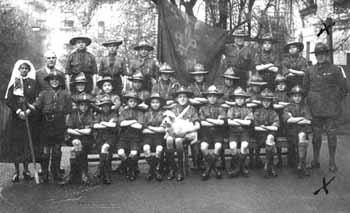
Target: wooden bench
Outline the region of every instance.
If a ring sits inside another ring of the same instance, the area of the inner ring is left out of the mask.
[[[191,153],[188,146],[185,147],[184,158],[184,167],[185,175],[188,176],[190,172],[189,163],[190,165],[189,161],[192,157]],[[276,146],[282,148],[282,150],[287,148],[288,146],[288,141],[286,137],[277,137]],[[97,154],[89,154],[88,157],[89,162],[95,162],[99,161],[99,155]],[[225,150],[225,158],[230,157],[228,147],[228,143],[226,143],[222,144],[224,145],[223,147]],[[255,139],[251,139],[249,145],[251,147],[256,147]],[[115,161],[119,161],[120,159],[117,154],[113,154],[112,160]],[[143,162],[145,159],[144,155],[145,154],[141,153],[139,159]],[[262,151],[261,155],[265,155],[264,151],[263,153]],[[287,154],[287,152],[282,152],[282,154]]]

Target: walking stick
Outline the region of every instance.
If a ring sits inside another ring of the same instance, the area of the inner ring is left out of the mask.
[[[26,127],[28,136],[30,151],[31,151],[31,155],[34,168],[34,175],[35,183],[38,184],[40,183],[38,172],[36,164],[36,160],[35,156],[34,149],[30,127],[27,114],[26,113],[26,107],[24,103],[24,110]]]

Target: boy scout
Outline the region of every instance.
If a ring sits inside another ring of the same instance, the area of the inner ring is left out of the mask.
[[[101,179],[104,184],[111,184],[112,180],[111,179],[112,166],[111,164],[113,153],[114,148],[116,143],[117,129],[118,116],[115,110],[111,109],[114,104],[109,96],[104,96],[103,98],[98,100],[96,104],[102,110],[95,116],[93,128],[97,131],[96,140],[96,146],[99,151],[100,159],[97,176]]]
[[[74,79],[79,73],[83,72],[86,76],[88,82],[87,85],[87,92],[91,92],[95,90],[97,74],[97,66],[96,61],[94,56],[85,49],[91,44],[91,39],[87,37],[83,36],[77,36],[79,37],[74,37],[68,42],[72,45],[77,47],[76,51],[70,54],[67,61],[65,75],[66,73],[66,78],[69,82],[71,78]]]
[[[76,102],[78,98],[81,94],[86,93],[86,88],[87,80],[84,73],[79,73],[71,83],[71,88],[72,106],[73,109],[77,109],[77,105]]]
[[[78,179],[83,184],[89,184],[88,171],[88,154],[91,148],[93,140],[91,132],[92,132],[93,116],[89,108],[92,101],[92,96],[86,93],[82,93],[76,98],[77,110],[72,111],[69,115],[67,121],[67,133],[69,134],[73,148],[71,151],[70,162],[71,169],[69,174],[65,181],[60,182],[60,184],[65,184],[72,183]]]
[[[266,178],[272,177],[276,177],[277,175],[275,171],[273,161],[274,157],[275,143],[275,136],[279,126],[279,118],[277,114],[272,107],[274,97],[272,92],[267,88],[261,92],[261,97],[262,103],[262,107],[257,109],[254,113],[254,123],[255,137],[257,145],[257,149],[255,151],[255,157],[256,165],[260,166],[259,165],[260,161],[260,149],[265,146],[266,155],[265,168],[264,167],[265,173]]]
[[[202,175],[202,180],[208,180],[211,171],[214,171],[218,180],[223,176],[216,166],[216,162],[221,152],[223,140],[223,126],[226,118],[226,114],[224,109],[219,105],[218,100],[223,94],[213,85],[209,87],[207,91],[202,94],[208,99],[208,104],[200,108],[199,112],[199,116],[201,121],[200,140],[200,148],[205,160],[206,166],[204,173]],[[210,153],[209,149],[214,149],[214,153]]]
[[[289,98],[287,94],[287,89],[286,80],[287,80],[283,75],[279,74],[277,74],[275,80],[276,84],[274,94],[275,98],[274,102],[273,107],[279,115],[279,119],[282,121],[283,109],[283,108],[289,104]],[[276,164],[277,167],[281,168],[283,164],[282,161],[282,151],[281,147],[278,146],[276,149],[277,153],[278,161]],[[280,126],[277,133],[277,136],[285,136],[286,134],[286,130],[285,123],[280,121]]]
[[[173,107],[175,105],[175,101],[174,101],[172,96],[175,91],[180,87],[180,83],[174,78],[174,75],[175,71],[166,63],[165,63],[160,66],[159,70],[160,76],[158,80],[155,84],[153,84],[152,90],[153,94],[155,92],[160,94],[160,96],[166,100],[166,104],[164,107],[165,109],[169,109]]]
[[[51,172],[55,180],[59,180],[61,179],[59,174],[60,164],[59,160],[61,155],[61,145],[64,140],[64,134],[66,130],[66,123],[65,123],[67,115],[71,112],[72,106],[71,101],[71,97],[68,91],[61,88],[64,86],[64,77],[61,73],[54,71],[49,74],[45,79],[49,82],[50,88],[41,92],[40,93],[33,105],[29,106],[34,110],[38,110],[42,115],[40,141],[43,147],[43,153],[42,160],[41,164],[43,172],[43,182],[48,182],[48,168],[50,160],[50,152],[52,153],[51,158]]]
[[[270,33],[263,35],[261,39],[260,39],[262,47],[260,53],[256,54],[255,59],[255,68],[258,73],[262,76],[263,80],[267,82],[267,87],[272,90],[273,90],[275,85],[274,82],[277,73],[280,72],[280,65],[279,56],[275,53],[273,52],[272,47],[273,43],[278,42],[273,38],[271,33]]]
[[[303,43],[294,40],[290,40],[284,48],[285,53],[288,53],[288,55],[284,57],[281,64],[282,64],[282,73],[287,79],[287,89],[288,91],[293,87],[297,85],[302,85],[303,78],[305,74],[305,72],[308,66],[307,60],[301,55],[301,51],[302,52],[304,47]]]
[[[145,111],[149,108],[148,107],[145,103],[145,101],[149,98],[150,94],[150,92],[147,88],[146,90],[145,83],[146,83],[145,78],[141,72],[136,72],[130,79],[130,80],[132,83],[131,88],[127,88],[126,92],[132,90],[136,92],[141,101],[138,106],[138,108],[144,111]]]
[[[234,102],[232,102],[231,97],[234,91],[237,86],[237,82],[241,78],[237,76],[234,70],[234,68],[230,67],[224,72],[225,73],[221,76],[224,78],[224,84],[222,88],[223,94],[223,95],[220,101],[222,103],[222,107],[226,108],[227,109],[231,106],[229,105],[234,105]]]
[[[303,98],[304,92],[301,87],[297,85],[291,89],[290,93],[291,99],[291,103],[285,107],[283,117],[284,120],[287,124],[287,130],[289,146],[288,147],[288,163],[293,169],[296,164],[297,160],[297,155],[299,160],[297,168],[299,177],[309,176],[309,173],[306,169],[306,157],[308,145],[309,143],[308,138],[308,134],[310,131],[311,119],[311,114],[308,106],[304,103]]]
[[[147,41],[143,40],[142,40],[134,48],[138,53],[138,54],[134,59],[130,60],[130,71],[129,76],[131,76],[138,72],[141,72],[145,79],[143,80],[145,81],[144,86],[146,90],[151,91],[152,87],[152,84],[154,84],[156,80],[159,76],[159,68],[158,61],[155,59],[151,57],[150,52],[154,50],[154,49]]]
[[[101,44],[105,47],[108,48],[108,56],[102,58],[99,68],[99,74],[100,76],[104,76],[106,75],[111,76],[113,80],[112,83],[113,88],[113,92],[120,96],[123,88],[122,75],[126,75],[127,73],[126,66],[126,62],[124,58],[117,56],[117,52],[118,48],[122,43],[123,42],[120,38],[119,40],[116,40],[108,41]]]
[[[111,100],[113,104],[111,109],[115,111],[118,111],[120,106],[121,106],[121,101],[119,95],[113,92],[113,78],[110,76],[106,75],[97,81],[97,85],[100,90],[101,90],[99,94],[96,97],[96,99],[97,103],[104,98],[108,96]]]
[[[250,128],[249,128],[252,123],[253,117],[252,109],[246,106],[246,101],[249,96],[242,88],[238,87],[233,94],[234,99],[235,97],[236,106],[232,106],[227,112],[227,116],[229,128],[229,147],[232,155],[231,159],[230,168],[227,174],[231,177],[237,177],[240,173],[244,176],[248,176],[249,172],[246,164],[246,160],[248,153],[249,138]]]
[[[240,79],[237,86],[241,87],[246,88],[250,70],[252,70],[252,64],[253,66],[252,59],[254,58],[253,51],[248,47],[244,45],[245,41],[249,38],[249,36],[244,30],[240,30],[238,31],[233,33],[232,35],[234,39],[234,43],[230,43],[225,45],[225,54],[226,58],[225,59],[226,67],[229,68],[231,67],[236,70],[237,74],[237,75]]]
[[[130,89],[123,97],[127,105],[128,106],[121,110],[119,119],[120,131],[120,137],[118,145],[118,154],[121,159],[127,166],[127,178],[131,181],[136,180],[136,173],[138,161],[138,156],[140,148],[142,134],[142,130],[144,121],[144,116],[142,112],[137,107],[141,100],[136,92]]]
[[[182,181],[184,178],[183,161],[184,143],[188,143],[196,139],[196,132],[200,127],[199,117],[196,108],[190,105],[189,98],[193,96],[193,92],[185,87],[181,86],[174,94],[177,103],[175,107],[173,107],[171,111],[177,116],[181,115],[181,119],[191,121],[194,125],[190,128],[186,129],[182,137],[176,137],[170,136],[166,138],[167,150],[167,160],[170,170],[168,176],[169,181],[175,177],[175,172],[177,169],[177,181]],[[176,166],[175,162],[174,153],[176,150],[178,161]]]
[[[327,45],[322,43],[317,43],[314,52],[318,63],[309,68],[305,74],[303,85],[307,95],[307,101],[312,115],[313,127],[313,154],[312,168],[320,168],[319,157],[321,145],[321,140],[322,132],[326,132],[328,138],[329,158],[329,169],[332,173],[337,171],[337,167],[335,163],[335,157],[337,141],[337,137],[335,132],[336,128],[335,122],[341,113],[341,102],[347,93],[348,89],[345,76],[338,67],[332,64],[328,60],[329,52],[331,51]]]
[[[142,132],[143,134],[143,149],[146,160],[149,165],[149,171],[146,178],[149,180],[156,178],[156,180],[160,181],[162,180],[162,176],[160,172],[161,168],[161,159],[163,151],[164,138],[165,130],[161,125],[163,118],[163,112],[162,108],[165,104],[165,99],[163,99],[159,93],[152,93],[149,99],[146,100],[146,104],[149,105],[149,110],[145,113],[144,118],[144,128]],[[152,153],[156,153],[153,157]]]
[[[247,93],[250,97],[247,101],[247,106],[252,108],[254,112],[254,110],[261,105],[260,95],[262,90],[267,84],[258,73],[252,75],[248,83],[249,87],[247,89]]]
[[[188,89],[192,91],[193,93],[193,97],[189,99],[189,101],[198,111],[201,106],[202,106],[208,102],[208,100],[207,99],[203,97],[202,93],[206,91],[208,87],[207,83],[205,81],[205,77],[208,73],[208,72],[204,67],[202,64],[195,64],[194,68],[193,69],[190,73],[193,77],[194,78],[194,82],[189,85]],[[193,155],[193,166],[194,166],[193,170],[203,170],[203,161],[202,157],[203,157],[200,151],[199,143],[196,143],[191,145],[191,152]]]

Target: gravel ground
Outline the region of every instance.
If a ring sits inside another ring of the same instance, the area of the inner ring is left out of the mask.
[[[128,182],[122,177],[114,175],[112,185],[108,186],[100,185],[87,187],[81,186],[71,186],[61,187],[53,184],[45,185],[36,185],[32,183],[25,183],[13,184],[9,182],[13,169],[11,165],[5,164],[0,164],[1,178],[1,186],[0,213],[25,212],[35,213],[46,212],[123,212],[209,212],[315,212],[334,212],[341,213],[350,212],[350,183],[349,179],[350,169],[348,165],[350,161],[350,145],[348,141],[350,136],[340,136],[337,160],[340,170],[336,175],[335,181],[328,186],[329,194],[327,195],[322,191],[317,195],[313,195],[313,191],[322,186],[322,177],[330,178],[334,175],[328,172],[328,163],[327,144],[323,144],[321,156],[321,169],[312,172],[312,177],[305,179],[297,179],[295,174],[289,169],[278,170],[279,176],[275,179],[264,179],[262,171],[252,171],[250,178],[245,178],[216,180],[213,178],[206,182],[200,181],[199,174],[192,174],[182,182],[171,181],[155,182],[146,182],[141,176],[136,182]],[[68,153],[65,151],[63,167],[69,169],[66,158]],[[93,162],[88,169],[93,172],[97,165]],[[147,167],[142,166],[143,173]],[[309,148],[309,153],[313,152]]]

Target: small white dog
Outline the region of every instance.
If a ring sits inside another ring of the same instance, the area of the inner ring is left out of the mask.
[[[166,133],[165,137],[164,138],[171,136],[175,138],[176,137],[182,137],[186,134],[188,129],[193,129],[194,124],[191,121],[182,119],[183,118],[177,118],[177,117],[174,112],[168,110],[163,113],[164,118],[162,122],[161,126],[165,127]]]

